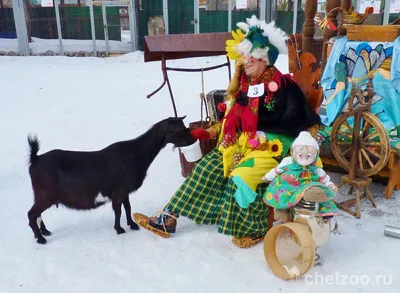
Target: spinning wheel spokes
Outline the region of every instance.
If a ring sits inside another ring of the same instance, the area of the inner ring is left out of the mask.
[[[379,134],[377,130],[374,130],[374,131],[370,133],[364,138],[365,140],[369,139],[373,140],[372,139],[376,138]]]
[[[377,117],[368,112],[363,112],[360,123],[359,146],[359,151],[353,155],[357,156],[356,173],[362,176],[370,176],[380,171],[386,164],[389,158],[389,151],[388,147],[389,143],[389,137],[384,127]],[[353,122],[353,116],[341,115],[335,122],[332,129],[331,138],[332,150],[336,159],[343,168],[347,171],[349,171],[351,158],[354,152],[353,148],[355,143],[353,140],[354,133]]]

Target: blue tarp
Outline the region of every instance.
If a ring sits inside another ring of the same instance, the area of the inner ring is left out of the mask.
[[[400,36],[393,42],[372,42],[348,41],[346,36],[336,40],[333,46],[321,79],[321,83],[324,93],[324,101],[320,113],[323,123],[327,126],[331,126],[334,121],[347,106],[348,99],[350,95],[351,85],[349,78],[359,79],[356,84],[367,82],[366,76],[370,71],[375,73],[373,80],[375,93],[371,113],[376,114],[387,130],[400,127]],[[386,70],[387,64],[390,64],[390,73]]]

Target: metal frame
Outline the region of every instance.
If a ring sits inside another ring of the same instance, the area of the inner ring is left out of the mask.
[[[30,56],[30,51],[26,23],[25,18],[24,5],[23,0],[12,0],[13,10],[13,12],[18,43],[18,47],[20,55],[26,56]]]
[[[168,71],[189,72],[201,72],[213,70],[226,66],[227,66],[228,70],[229,82],[231,79],[231,65],[230,61],[228,57],[226,57],[227,61],[227,62],[217,65],[208,67],[200,68],[178,68],[168,67],[166,63],[166,61],[165,54],[162,54],[161,63],[161,68],[163,75],[163,81],[161,85],[154,91],[146,96],[149,99],[158,92],[167,84],[172,104],[175,116],[176,117],[178,117],[176,106],[174,98],[172,91],[172,89],[168,75]]]
[[[298,0],[294,0],[294,8],[293,25],[293,29],[292,33],[295,34],[297,33],[297,16],[299,7],[298,6],[298,2],[299,2]]]
[[[110,7],[109,6],[102,3],[102,11],[103,25],[105,41],[106,49],[106,56],[110,55],[109,54],[110,49],[109,46],[108,28],[108,25],[106,11],[106,7]]]
[[[260,20],[264,20],[265,22],[266,18],[265,20],[266,16],[266,0],[261,0],[260,3],[260,10],[259,12],[260,16]]]
[[[275,18],[274,12],[275,10],[274,3],[276,2],[273,0],[264,0],[266,1],[265,10],[265,21],[268,23],[274,20]]]
[[[390,11],[391,0],[387,0],[385,1],[384,14],[383,21],[383,25],[387,25],[389,23]]]
[[[59,0],[54,0],[54,5],[56,16],[56,20],[58,36],[60,48],[60,55],[63,56],[64,54],[64,48],[62,38],[61,26],[59,10]]]
[[[228,0],[228,31],[229,33],[232,29],[232,0]]]
[[[199,0],[193,0],[194,2],[194,15],[193,19],[191,23],[193,24],[194,28],[194,33],[200,33],[200,19],[199,4]],[[163,0],[163,15],[165,27],[165,34],[167,35],[169,34],[169,30],[168,11],[168,0]],[[231,0],[229,0],[230,3]]]
[[[130,5],[128,8],[129,19],[129,23],[131,38],[132,49],[133,51],[137,51],[138,50],[139,36],[137,28],[137,21],[136,10],[137,12],[136,1],[134,0],[130,0]]]
[[[168,0],[163,0],[163,15],[165,27],[165,34],[167,35],[169,34],[169,30],[168,15]]]
[[[96,57],[97,55],[96,41],[95,28],[94,17],[93,2],[92,0],[88,0],[88,4],[87,4],[89,7],[90,14],[91,28],[92,36],[93,52],[93,56]]]
[[[199,4],[199,0],[194,0],[194,18],[193,22],[194,26],[194,33],[200,33],[200,19]]]
[[[106,48],[106,54],[108,57],[110,50],[108,32],[107,14],[106,9],[108,7],[112,7],[116,6],[121,7],[127,7],[128,11],[129,19],[129,25],[131,38],[132,50],[136,51],[138,47],[137,21],[136,16],[136,5],[135,0],[115,1],[95,1],[89,0],[89,3],[91,11],[91,22],[92,28],[93,50],[94,56],[96,56],[96,47],[95,28],[94,23],[93,4],[98,3],[102,5],[103,24],[105,40]]]
[[[260,1],[259,12],[259,19],[264,21],[268,23],[275,19],[274,18],[274,17],[272,9],[274,0],[257,0]],[[232,0],[228,0],[228,32],[232,31]]]

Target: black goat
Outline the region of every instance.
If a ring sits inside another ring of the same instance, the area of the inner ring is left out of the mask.
[[[106,201],[111,201],[115,216],[114,229],[120,234],[126,232],[120,225],[121,207],[123,203],[126,212],[127,222],[131,229],[135,230],[139,229],[138,225],[132,220],[131,209],[129,198],[129,194],[141,187],[149,167],[158,154],[168,143],[172,143],[176,147],[188,146],[196,141],[189,130],[183,123],[184,116],[179,118],[169,118],[161,121],[152,126],[148,131],[135,139],[115,143],[101,150],[88,152],[76,151],[53,150],[38,156],[39,144],[37,137],[28,136],[28,142],[30,147],[29,170],[34,196],[34,203],[28,214],[29,224],[39,244],[47,243],[44,237],[51,234],[46,228],[41,216],[44,211],[53,205],[61,204],[69,208],[79,210],[91,210],[103,205]]]

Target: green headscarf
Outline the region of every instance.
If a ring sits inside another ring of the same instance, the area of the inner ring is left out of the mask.
[[[270,44],[269,38],[263,35],[264,31],[264,30],[256,26],[251,26],[246,36],[246,40],[247,38],[252,44],[252,46],[250,52],[251,54],[254,50],[254,49],[258,48],[262,49],[269,48],[268,52],[268,56],[270,63],[270,65],[274,65],[277,59],[279,54],[279,50],[271,43]]]

